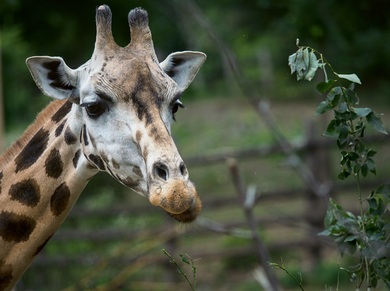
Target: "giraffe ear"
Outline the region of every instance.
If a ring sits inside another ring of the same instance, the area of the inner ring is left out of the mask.
[[[178,85],[183,92],[191,83],[195,77],[199,70],[202,65],[206,59],[206,55],[204,53],[191,51],[184,51],[182,52],[176,52],[169,55],[164,61],[160,63],[160,67],[164,70],[166,74],[172,78]]]
[[[26,60],[27,65],[36,84],[44,94],[56,99],[65,99],[69,98],[73,95],[77,85],[77,72],[69,68],[61,57],[35,56],[36,57],[31,57]]]

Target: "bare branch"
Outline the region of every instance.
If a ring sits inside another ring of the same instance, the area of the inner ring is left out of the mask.
[[[272,270],[269,266],[270,257],[267,249],[257,232],[257,225],[255,217],[253,213],[253,208],[255,200],[256,189],[252,187],[245,192],[243,181],[239,172],[238,166],[236,161],[232,159],[228,160],[228,165],[234,185],[236,189],[237,194],[242,204],[243,209],[245,214],[247,223],[250,229],[257,257],[259,263],[263,268],[270,286],[269,290],[275,291],[279,289],[279,283],[277,278]]]

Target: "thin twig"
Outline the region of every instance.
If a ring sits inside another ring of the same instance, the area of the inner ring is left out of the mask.
[[[299,280],[288,271],[284,266],[283,261],[281,265],[280,265],[276,263],[270,263],[270,266],[283,270],[284,272],[296,282],[302,291],[304,291],[304,289],[302,285],[302,278],[300,275],[300,280]]]
[[[272,270],[269,266],[270,257],[267,249],[257,232],[257,225],[256,220],[253,213],[253,209],[255,197],[247,197],[250,196],[254,196],[257,190],[250,187],[248,192],[245,191],[244,184],[238,169],[237,162],[233,159],[228,159],[228,165],[233,182],[236,189],[237,194],[242,204],[247,223],[251,232],[252,239],[254,243],[255,249],[259,263],[264,269],[267,278],[271,287],[270,291],[271,290],[278,290],[279,283],[277,278]]]
[[[188,277],[186,273],[176,261],[164,248],[162,251],[165,255],[169,257],[171,263],[175,265],[178,271],[185,279],[189,285],[191,289],[191,290],[195,290],[195,285],[196,279],[193,266],[192,267],[194,282],[194,284],[192,284]],[[192,259],[191,260],[192,262]]]

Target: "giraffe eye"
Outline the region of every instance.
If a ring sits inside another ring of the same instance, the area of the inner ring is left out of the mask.
[[[175,114],[178,110],[180,106],[180,108],[185,108],[182,102],[178,99],[174,101],[171,107],[172,115],[173,119],[176,120],[175,118]]]
[[[108,110],[108,105],[106,102],[102,102],[96,101],[98,102],[93,102],[80,105],[84,107],[85,107],[86,111],[87,114],[90,118],[95,119],[102,115],[102,114]]]

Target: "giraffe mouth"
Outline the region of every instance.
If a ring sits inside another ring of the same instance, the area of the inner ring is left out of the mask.
[[[202,204],[200,199],[197,197],[193,203],[193,206],[181,213],[170,213],[169,211],[165,210],[167,214],[178,221],[182,223],[190,223],[194,221],[200,213],[202,208]]]
[[[179,179],[171,179],[171,181],[163,184],[151,186],[149,197],[150,203],[155,206],[159,206],[161,208],[170,216],[182,223],[189,223],[194,221],[200,213],[202,208],[202,204],[200,199],[192,182]]]

